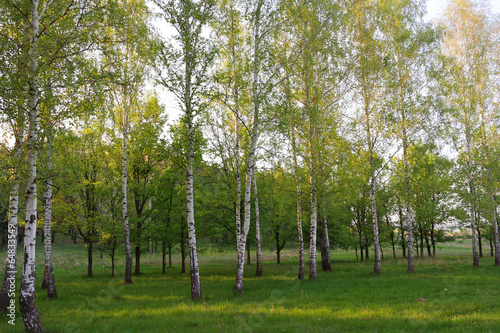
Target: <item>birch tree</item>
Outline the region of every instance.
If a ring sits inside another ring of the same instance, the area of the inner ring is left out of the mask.
[[[408,271],[414,273],[413,250],[413,236],[414,214],[411,204],[410,177],[410,169],[408,159],[409,150],[413,140],[423,134],[423,130],[429,124],[428,117],[429,104],[425,89],[427,80],[427,71],[426,64],[429,57],[433,54],[436,44],[437,36],[430,26],[423,23],[423,13],[419,3],[411,0],[403,0],[393,3],[389,8],[391,12],[389,23],[385,25],[385,48],[390,54],[387,59],[388,86],[386,91],[389,95],[386,110],[390,112],[392,119],[389,119],[396,136],[401,142],[404,171],[404,193],[402,199],[405,206],[405,216],[408,233]]]
[[[126,260],[124,284],[132,284],[132,260],[130,234],[130,226],[128,204],[128,140],[134,113],[139,112],[138,108],[140,95],[145,81],[145,70],[147,66],[147,58],[145,54],[149,38],[149,32],[146,23],[149,14],[146,6],[143,1],[118,1],[117,7],[112,7],[110,14],[111,20],[107,33],[111,38],[111,42],[103,45],[103,63],[111,78],[113,89],[112,97],[116,107],[116,119],[122,138],[121,147],[122,153],[121,158],[122,215],[124,226],[124,239]]]
[[[53,1],[37,1],[13,3],[9,1],[1,3],[3,11],[9,18],[17,17],[17,19],[10,21],[8,25],[16,30],[23,42],[16,49],[20,52],[25,75],[19,76],[24,80],[24,84],[28,89],[24,96],[28,124],[27,154],[26,217],[26,227],[24,247],[24,267],[19,298],[21,312],[26,330],[35,332],[42,331],[39,315],[35,303],[35,252],[37,205],[37,159],[39,148],[39,108],[41,97],[44,93],[45,87],[40,84],[40,75],[64,63],[66,65],[79,54],[93,43],[84,38],[92,31],[98,11],[92,11],[94,2],[90,1],[82,5],[72,1]],[[67,73],[71,70],[65,66],[61,66],[63,72]],[[8,43],[15,43],[15,39],[8,39]]]
[[[160,84],[175,95],[183,112],[182,122],[185,139],[185,151],[187,156],[186,175],[187,220],[189,239],[191,286],[191,299],[197,299],[202,297],[198,262],[194,206],[194,173],[193,166],[194,162],[197,126],[197,117],[205,111],[206,104],[203,98],[208,69],[211,65],[213,57],[213,51],[209,42],[205,36],[207,25],[213,11],[213,1],[209,0],[192,1],[188,0],[154,1],[160,9],[162,17],[175,28],[175,34],[170,41],[162,43],[159,62],[160,76]]]
[[[446,77],[451,78],[454,83],[444,83],[443,87],[449,91],[448,105],[456,111],[449,114],[454,122],[462,126],[462,132],[465,137],[465,147],[460,145],[461,150],[465,148],[463,155],[466,159],[467,175],[469,191],[469,214],[473,238],[473,266],[479,266],[479,256],[477,246],[477,227],[476,212],[479,208],[478,202],[474,203],[474,197],[478,197],[481,184],[487,197],[485,210],[484,214],[492,227],[495,252],[495,265],[500,265],[500,248],[495,197],[497,189],[492,172],[495,163],[492,153],[492,144],[498,141],[498,131],[494,120],[498,115],[497,97],[500,86],[498,79],[499,64],[498,59],[499,50],[498,43],[500,36],[500,21],[489,13],[486,1],[452,0],[448,5],[441,23],[444,29],[443,54],[448,57],[445,67],[447,72]],[[474,164],[482,166],[482,171],[479,179],[475,179],[473,170]]]
[[[248,31],[245,27],[245,18],[243,14],[244,1],[227,0],[229,1],[221,1],[213,25],[217,39],[216,44],[219,51],[219,60],[220,65],[217,69],[215,80],[216,100],[221,104],[221,108],[229,112],[230,124],[226,124],[225,132],[229,131],[233,135],[231,147],[233,158],[227,158],[225,164],[230,165],[235,177],[236,192],[234,201],[236,229],[236,239],[240,239],[241,229],[241,174],[243,167],[241,154],[242,142],[247,141],[247,134],[243,129],[246,124],[241,121],[248,114],[250,94],[251,94],[250,81],[244,82],[249,73],[249,50]],[[259,276],[259,265],[257,265],[257,275]]]
[[[495,185],[491,178],[491,160],[488,133],[495,133],[493,123],[489,121],[496,111],[493,101],[494,92],[498,87],[497,77],[493,73],[498,65],[494,60],[498,55],[497,43],[499,26],[489,15],[484,2],[465,1],[450,1],[440,24],[444,30],[443,42],[440,60],[443,71],[439,84],[443,98],[447,106],[448,134],[452,139],[459,154],[459,163],[464,166],[464,184],[467,189],[468,193],[463,196],[468,206],[468,215],[472,234],[473,266],[479,267],[478,233],[477,233],[479,204],[477,200],[480,189],[481,180],[476,169],[483,163],[483,173],[486,186],[484,188],[489,197],[489,207],[487,214],[493,229],[495,248],[498,249],[498,226],[496,222]],[[496,266],[500,263],[496,254],[495,259]],[[480,156],[475,155],[475,151],[480,151]]]
[[[343,93],[341,83],[345,76],[345,68],[343,64],[342,47],[340,41],[344,32],[340,24],[342,15],[340,7],[320,2],[302,3],[294,12],[290,21],[290,34],[294,40],[293,44],[301,50],[293,56],[287,58],[293,63],[284,69],[292,74],[292,86],[285,80],[285,93],[287,101],[292,97],[292,104],[299,105],[299,114],[292,117],[291,127],[294,132],[294,124],[298,130],[292,134],[292,152],[302,151],[304,160],[307,165],[310,193],[310,228],[309,261],[309,279],[317,279],[316,264],[317,231],[318,219],[318,182],[326,164],[335,162],[328,159],[327,151],[333,148],[334,144],[327,147],[330,142],[328,137],[336,132],[337,120],[338,102]],[[329,251],[323,251],[324,256],[329,256]],[[303,147],[298,149],[297,143],[301,143]],[[287,110],[295,108],[288,105]],[[289,44],[285,38],[284,44]],[[296,132],[298,141],[294,138]],[[325,264],[325,270],[330,269]],[[301,191],[298,187],[297,192]]]
[[[249,137],[249,143],[247,148],[246,163],[244,206],[244,224],[237,239],[237,268],[236,279],[234,289],[235,293],[243,293],[243,279],[245,259],[245,251],[247,238],[250,227],[251,209],[251,198],[252,178],[254,173],[256,152],[259,138],[261,110],[266,87],[261,80],[262,62],[265,55],[263,48],[265,45],[265,41],[270,31],[265,29],[271,24],[270,20],[272,11],[272,3],[260,0],[250,5],[251,20],[253,53],[251,57],[252,74],[251,97],[251,107],[252,111],[246,126]]]
[[[354,5],[355,11],[354,36],[354,49],[357,55],[358,68],[357,72],[357,84],[358,90],[361,96],[360,108],[363,114],[360,123],[364,123],[364,129],[366,137],[367,152],[370,169],[370,174],[369,178],[370,190],[369,194],[373,233],[374,237],[374,270],[375,274],[380,274],[381,270],[379,228],[378,223],[377,200],[377,171],[375,166],[376,150],[376,145],[380,130],[380,119],[381,107],[380,103],[381,89],[381,73],[383,62],[381,51],[381,43],[376,37],[380,14],[378,4],[364,1],[356,1]]]
[[[22,164],[23,148],[25,144],[26,108],[25,104],[26,98],[23,92],[26,88],[26,76],[23,57],[26,52],[26,47],[20,49],[20,45],[26,45],[21,40],[26,39],[21,28],[22,19],[18,13],[3,11],[3,23],[0,29],[0,64],[2,74],[0,80],[0,92],[2,99],[0,106],[0,118],[10,125],[7,127],[13,135],[14,144],[8,155],[9,159],[6,164],[10,173],[10,189],[7,231],[8,231],[7,250],[8,255],[6,260],[5,273],[0,294],[0,312],[7,312],[7,308],[14,296],[9,297],[10,283],[14,280],[17,266],[18,231],[19,195],[22,172],[17,166]],[[19,49],[24,51],[12,57]]]

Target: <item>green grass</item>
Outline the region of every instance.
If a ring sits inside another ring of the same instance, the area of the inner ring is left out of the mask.
[[[180,257],[174,256],[174,267],[161,275],[161,256],[144,254],[142,258],[142,275],[133,277],[133,285],[123,286],[124,259],[119,257],[116,278],[110,277],[110,260],[106,257],[102,260],[95,254],[94,278],[86,277],[86,249],[80,244],[54,244],[55,275],[58,299],[50,301],[44,291],[39,289],[43,270],[43,246],[37,246],[37,304],[45,332],[315,332],[500,332],[500,268],[493,266],[493,259],[489,256],[481,259],[480,269],[473,269],[469,243],[454,243],[440,245],[437,259],[419,259],[415,261],[416,274],[408,274],[404,259],[387,259],[390,251],[386,249],[381,276],[373,275],[373,262],[356,262],[354,252],[335,251],[332,255],[333,272],[327,273],[319,272],[317,281],[297,280],[297,252],[287,250],[282,256],[283,263],[278,265],[274,263],[272,254],[266,249],[263,278],[254,278],[255,265],[245,267],[244,295],[234,295],[233,290],[236,266],[234,253],[200,254],[200,270],[204,300],[191,302],[189,274],[180,274]],[[9,326],[4,318],[0,322],[0,332],[24,332],[21,315],[17,312],[16,327]],[[3,263],[5,251],[0,254]],[[426,302],[417,302],[421,298],[425,298]]]

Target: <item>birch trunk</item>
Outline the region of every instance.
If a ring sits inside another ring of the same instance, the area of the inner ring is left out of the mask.
[[[376,175],[374,163],[374,150],[372,136],[371,131],[369,103],[367,98],[365,94],[365,120],[366,132],[368,144],[369,155],[370,173],[370,198],[372,218],[372,222],[374,238],[374,274],[380,274],[381,269],[380,250],[380,246],[378,225],[378,221],[376,199]]]
[[[310,238],[309,265],[309,279],[315,280],[317,279],[316,250],[317,228],[317,212],[316,181],[314,174],[314,167],[310,167],[312,168],[310,179],[311,185],[311,215]],[[311,159],[311,165],[312,163],[312,157]]]
[[[236,52],[235,45],[233,42],[232,46],[233,78],[235,85],[234,89],[235,107],[234,113],[235,121],[235,148],[234,152],[236,171],[236,203],[235,207],[236,221],[236,239],[238,240],[240,236],[241,230],[241,211],[240,213],[241,205],[241,186],[240,163],[240,150],[239,127],[239,89],[237,77],[236,60]],[[233,28],[232,31],[234,34],[234,12],[232,7],[231,10],[231,24]]]
[[[371,181],[370,192],[370,200],[371,204],[372,220],[374,239],[374,274],[380,274],[381,270],[380,247],[379,233],[378,226],[378,217],[376,199],[376,178],[374,166],[374,163],[373,150],[370,154]]]
[[[28,176],[26,190],[26,211],[24,245],[24,267],[19,298],[19,305],[26,331],[33,332],[43,332],[38,310],[35,304],[35,254],[36,232],[37,210],[37,183],[36,185],[37,172],[38,130],[39,126],[38,121],[39,115],[38,108],[39,98],[38,75],[38,53],[39,15],[38,10],[39,5],[38,0],[32,0],[29,62],[29,70],[30,74],[29,83],[29,127],[27,160]]]
[[[18,231],[19,194],[20,180],[18,173],[14,173],[15,178],[10,192],[9,205],[9,216],[7,232],[8,233],[7,250],[7,255],[5,273],[0,294],[0,312],[7,312],[12,299],[15,303],[14,295],[10,293],[11,286],[15,284],[15,278],[17,263]],[[17,161],[21,153],[23,142],[23,124],[20,124],[20,128],[19,135],[17,136],[14,148],[14,161]]]
[[[475,212],[475,206],[474,202],[475,194],[471,160],[472,156],[471,140],[471,135],[468,126],[469,123],[467,117],[465,122],[467,127],[466,130],[466,139],[467,159],[466,166],[467,164],[468,182],[469,187],[470,203],[469,210],[472,233],[473,262],[473,267],[479,267],[479,255],[476,229]]]
[[[255,211],[256,219],[255,217],[256,225],[256,276],[262,276],[262,264],[261,257],[262,239],[260,229],[260,218],[258,200],[258,194],[256,177],[255,173],[255,169],[254,168],[253,179],[254,191],[255,199],[254,197],[255,205]]]
[[[202,297],[200,278],[199,271],[197,254],[195,225],[194,212],[194,194],[193,179],[194,181],[193,173],[194,151],[194,131],[191,114],[188,117],[188,137],[189,143],[187,165],[187,218],[190,253],[190,265],[191,287],[191,299],[198,299]]]
[[[128,124],[127,117],[128,119],[128,112],[126,102],[124,104],[124,120],[122,138],[122,213],[124,225],[124,233],[125,253],[126,257],[125,264],[125,271],[124,284],[132,284],[132,256],[131,251],[130,232],[129,217],[128,212],[127,197],[128,193],[127,182],[127,146]]]
[[[301,181],[298,172],[297,154],[296,147],[296,143],[294,129],[295,125],[291,122],[290,126],[291,128],[292,149],[293,153],[294,173],[297,190],[297,203],[296,207],[297,215],[297,223],[299,243],[299,266],[298,279],[304,279],[304,245],[301,214],[302,216],[301,205],[302,194],[301,185]]]
[[[315,124],[316,119],[313,119],[312,110],[310,110],[310,100],[308,83],[306,78],[306,108],[309,115],[309,160],[311,193],[310,191],[311,208],[310,242],[309,261],[309,279],[316,280],[317,278],[316,250],[317,232],[317,200],[316,177],[315,153],[314,152],[316,143],[315,138],[316,131]]]
[[[484,110],[481,104],[479,104],[481,127],[482,141],[484,158],[486,167],[485,168],[489,196],[491,200],[491,218],[490,222],[493,227],[493,233],[495,252],[495,266],[500,266],[500,253],[499,230],[497,220],[496,205],[495,192],[493,188],[494,184],[494,180],[492,176],[491,168],[489,158],[489,154],[488,141],[486,135],[486,128],[484,116]],[[480,243],[480,249],[482,249]]]
[[[404,166],[405,188],[406,214],[406,222],[408,233],[408,240],[407,244],[408,254],[408,271],[414,274],[414,266],[413,243],[413,218],[410,201],[410,184],[408,160],[408,151],[407,153],[408,145],[405,130],[403,127],[403,158]]]
[[[332,271],[330,256],[330,247],[328,230],[326,212],[325,201],[323,197],[323,217],[322,221],[323,233],[323,248],[322,267],[323,271]]]
[[[50,132],[47,139],[47,178],[43,198],[43,220],[45,239],[45,268],[43,281],[44,281],[43,285],[47,290],[47,294],[49,298],[56,298],[57,294],[53,272],[52,255],[51,219],[52,215],[52,194],[53,190],[52,165],[52,138]]]
[[[260,60],[259,49],[261,37],[260,34],[260,11],[263,5],[263,0],[258,1],[256,11],[254,33],[254,57],[253,80],[252,94],[254,110],[252,131],[250,140],[251,144],[248,155],[246,175],[245,194],[245,200],[244,225],[237,242],[237,272],[234,291],[241,294],[243,291],[244,258],[244,254],[248,232],[250,227],[251,207],[251,196],[252,178],[254,171],[254,165],[256,149],[258,140],[258,136],[260,100],[258,85],[259,81],[258,76],[260,65]]]

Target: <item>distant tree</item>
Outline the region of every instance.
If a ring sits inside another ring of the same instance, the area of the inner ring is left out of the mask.
[[[465,170],[469,191],[467,199],[469,206],[469,216],[473,238],[473,266],[479,266],[479,252],[477,246],[477,212],[479,204],[476,200],[480,197],[481,185],[488,198],[484,206],[484,215],[492,227],[495,250],[495,265],[500,265],[500,248],[495,197],[497,184],[494,180],[492,171],[495,167],[495,159],[492,154],[492,144],[498,141],[497,126],[494,120],[498,115],[498,109],[495,92],[499,88],[497,74],[500,67],[498,41],[500,34],[498,19],[490,14],[485,1],[453,1],[449,3],[441,23],[444,30],[442,54],[445,58],[443,64],[445,72],[441,85],[446,97],[446,103],[450,110],[448,114],[451,121],[460,127],[456,137],[461,159],[465,161]],[[477,166],[482,170],[475,176],[474,170]]]

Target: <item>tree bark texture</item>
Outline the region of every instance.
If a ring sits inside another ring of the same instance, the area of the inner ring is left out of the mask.
[[[263,5],[263,0],[258,0],[257,7],[255,13],[254,40],[254,56],[252,95],[253,103],[253,122],[250,140],[250,147],[248,155],[247,163],[245,191],[244,224],[243,228],[237,241],[237,274],[234,289],[235,293],[243,293],[244,254],[247,237],[250,226],[251,210],[251,196],[252,178],[254,171],[255,157],[259,133],[259,123],[260,101],[259,90],[258,86],[259,80],[258,74],[260,69],[260,55],[259,53],[261,36],[260,35],[260,11]]]
[[[15,174],[14,173],[15,178],[10,192],[9,203],[9,213],[7,231],[8,234],[7,239],[7,254],[4,279],[3,278],[2,288],[0,292],[0,312],[7,312],[11,301],[11,297],[9,297],[11,286],[15,287],[15,275],[17,266],[18,228],[19,198],[20,176]],[[21,152],[23,142],[22,135],[23,132],[21,128],[20,135],[16,140],[14,151],[14,157],[16,161]],[[10,295],[14,298],[13,294]]]
[[[255,172],[255,168],[254,170],[253,178],[254,194],[255,213],[256,219],[255,217],[256,225],[256,276],[262,276],[262,262],[261,255],[262,243],[262,239],[260,229],[260,217],[258,201],[258,195],[257,182]]]
[[[35,254],[36,232],[37,210],[37,163],[39,119],[38,103],[39,105],[38,68],[38,61],[39,9],[39,4],[38,0],[32,0],[29,62],[29,70],[30,74],[29,81],[29,127],[27,160],[28,176],[26,190],[26,211],[24,245],[24,267],[19,298],[19,305],[26,331],[31,332],[43,332],[38,310],[35,304]]]
[[[51,225],[52,211],[52,194],[53,190],[52,165],[52,141],[51,134],[49,134],[47,145],[47,176],[43,198],[43,220],[45,239],[44,238],[45,248],[45,258],[44,285],[47,290],[47,294],[49,298],[56,298],[57,294],[54,277],[52,259]]]

